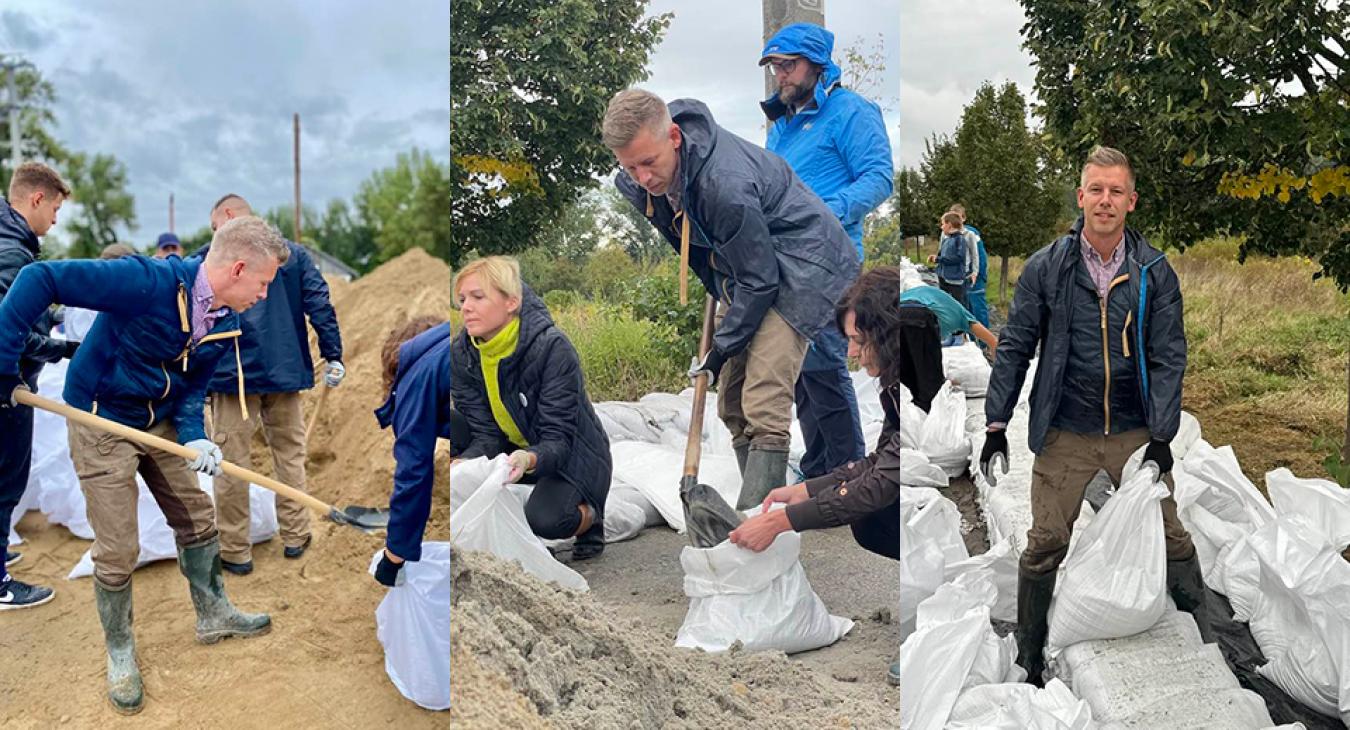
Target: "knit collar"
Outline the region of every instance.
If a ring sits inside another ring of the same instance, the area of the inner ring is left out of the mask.
[[[484,361],[494,363],[513,354],[518,344],[520,329],[520,317],[514,316],[511,321],[489,340],[485,342],[471,336],[470,340],[479,351]]]

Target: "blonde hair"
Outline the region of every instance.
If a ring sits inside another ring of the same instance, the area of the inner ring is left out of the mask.
[[[963,221],[966,217],[966,210],[962,204],[958,203],[954,203],[949,207],[948,212],[956,213]]]
[[[286,263],[290,254],[286,241],[277,228],[263,219],[255,216],[243,216],[230,220],[218,228],[213,237],[206,261],[213,266],[242,259],[256,262],[260,258],[275,258],[280,266]]]
[[[456,300],[460,284],[464,277],[475,274],[479,276],[483,283],[489,285],[507,297],[519,299],[523,297],[523,284],[519,263],[515,258],[506,256],[489,256],[466,263],[456,275],[452,283],[452,300]]]
[[[1080,186],[1085,185],[1087,168],[1091,166],[1104,167],[1124,167],[1127,171],[1131,191],[1135,186],[1135,175],[1128,157],[1122,152],[1114,148],[1098,145],[1091,150],[1084,163],[1080,175]]]
[[[642,129],[649,129],[658,134],[664,133],[672,122],[668,107],[660,97],[649,91],[634,88],[621,91],[614,95],[609,103],[602,125],[602,141],[610,150],[618,150],[630,144]]]

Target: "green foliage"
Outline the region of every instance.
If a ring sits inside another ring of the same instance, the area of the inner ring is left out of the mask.
[[[363,220],[373,233],[376,248],[375,263],[383,263],[414,247],[422,248],[434,255],[455,264],[456,258],[452,256],[450,218],[445,212],[450,209],[451,184],[445,168],[429,155],[415,148],[409,153],[399,155],[394,166],[376,172],[361,185],[354,202]]]
[[[1071,160],[1081,160],[1095,143],[1118,147],[1132,157],[1141,204],[1130,220],[1159,240],[1181,248],[1217,232],[1245,235],[1240,254],[1301,254],[1320,261],[1322,275],[1333,277],[1343,289],[1350,287],[1350,194],[1307,194],[1248,197],[1224,188],[1235,176],[1258,179],[1269,169],[1294,178],[1312,178],[1322,171],[1343,169],[1350,144],[1350,52],[1344,42],[1350,31],[1350,4],[1313,0],[1113,0],[1020,0],[1029,22],[1023,27],[1024,45],[1036,60],[1039,112],[1053,145]]]
[[[672,357],[681,358],[684,363],[695,354],[702,329],[703,309],[706,298],[706,291],[700,279],[690,271],[688,289],[688,305],[679,305],[678,260],[667,259],[632,282],[626,288],[623,297],[624,302],[637,317],[670,327],[677,337],[677,343],[671,353]]]
[[[588,258],[583,268],[582,275],[585,285],[584,291],[592,297],[615,300],[621,296],[629,282],[637,278],[641,269],[625,251],[618,247],[608,246],[596,250]]]
[[[212,239],[214,234],[209,226],[204,226],[189,234],[179,234],[180,241],[186,254],[190,254],[209,243]]]
[[[71,155],[52,135],[48,128],[57,124],[52,108],[56,98],[55,90],[51,82],[45,80],[37,69],[31,66],[22,66],[12,72],[0,68],[0,89],[7,89],[10,74],[14,73],[17,93],[23,108],[20,119],[21,155],[22,160],[44,160],[61,162]],[[0,144],[6,155],[0,159],[0,190],[6,190],[12,174],[8,117],[4,116],[0,125]]]
[[[669,22],[669,15],[646,19],[646,0],[456,0],[452,7],[451,63],[451,148],[455,151],[449,173],[449,218],[455,234],[455,246],[445,254],[452,268],[473,249],[483,255],[520,251],[538,243],[538,237],[595,177],[614,167],[613,154],[600,143],[600,123],[611,95],[646,77],[647,58]]]
[[[901,168],[896,175],[894,186],[900,237],[905,238],[928,234],[932,231],[934,217],[926,209],[924,174],[920,171],[908,168]]]
[[[589,397],[592,401],[613,400],[636,400],[650,391],[677,392],[688,384],[685,375],[688,359],[671,361],[670,353],[677,346],[678,337],[669,326],[636,317],[624,308],[596,303],[587,303],[552,311],[556,323],[568,336],[579,355]]]
[[[584,278],[581,266],[569,259],[556,256],[542,247],[535,247],[520,253],[516,257],[521,267],[523,279],[540,295],[557,290],[578,292],[584,288]]]
[[[864,260],[869,265],[898,265],[902,254],[903,239],[901,233],[902,218],[900,214],[879,215],[875,213],[865,219],[863,240]]]
[[[301,233],[304,241],[297,239],[295,233],[294,204],[284,204],[266,211],[261,217],[276,226],[284,237],[291,241],[313,245],[315,240],[315,231],[320,219],[312,207],[302,205],[301,214]]]
[[[120,240],[116,230],[120,227],[134,229],[136,225],[134,198],[126,189],[127,181],[127,167],[110,155],[98,154],[91,157],[85,153],[74,153],[69,156],[65,165],[65,177],[72,190],[72,202],[76,203],[75,213],[67,226],[73,237],[66,254],[73,258],[93,258],[98,256],[104,247]]]
[[[578,292],[564,289],[556,289],[545,292],[542,296],[543,301],[550,311],[560,311],[564,309],[578,306],[585,301]]]
[[[378,251],[373,230],[361,215],[359,210],[351,208],[345,200],[335,199],[330,201],[317,227],[306,227],[306,238],[312,238],[319,249],[338,258],[358,271],[364,273],[374,267]],[[309,225],[302,221],[302,226]]]
[[[643,264],[653,264],[667,257],[672,250],[670,243],[646,218],[644,212],[637,209],[622,196],[617,189],[611,185],[604,193],[606,212],[602,220],[610,235],[614,236],[617,243],[636,261]]]

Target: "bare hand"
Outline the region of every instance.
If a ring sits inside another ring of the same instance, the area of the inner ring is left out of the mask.
[[[756,552],[761,552],[770,546],[779,534],[792,528],[783,509],[758,515],[747,520],[730,533],[728,537],[731,542],[743,548]]]
[[[768,493],[761,506],[762,512],[768,513],[772,504],[781,502],[790,505],[805,501],[810,498],[804,482],[791,485],[777,488]]]

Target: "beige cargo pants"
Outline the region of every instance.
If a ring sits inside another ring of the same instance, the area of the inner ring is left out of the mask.
[[[808,347],[808,340],[794,329],[773,309],[769,309],[747,348],[738,355],[727,360],[716,382],[718,393],[718,414],[731,433],[733,444],[739,446],[747,444],[758,449],[785,450],[789,449],[794,390]],[[720,307],[715,324],[720,327],[723,317]]]

